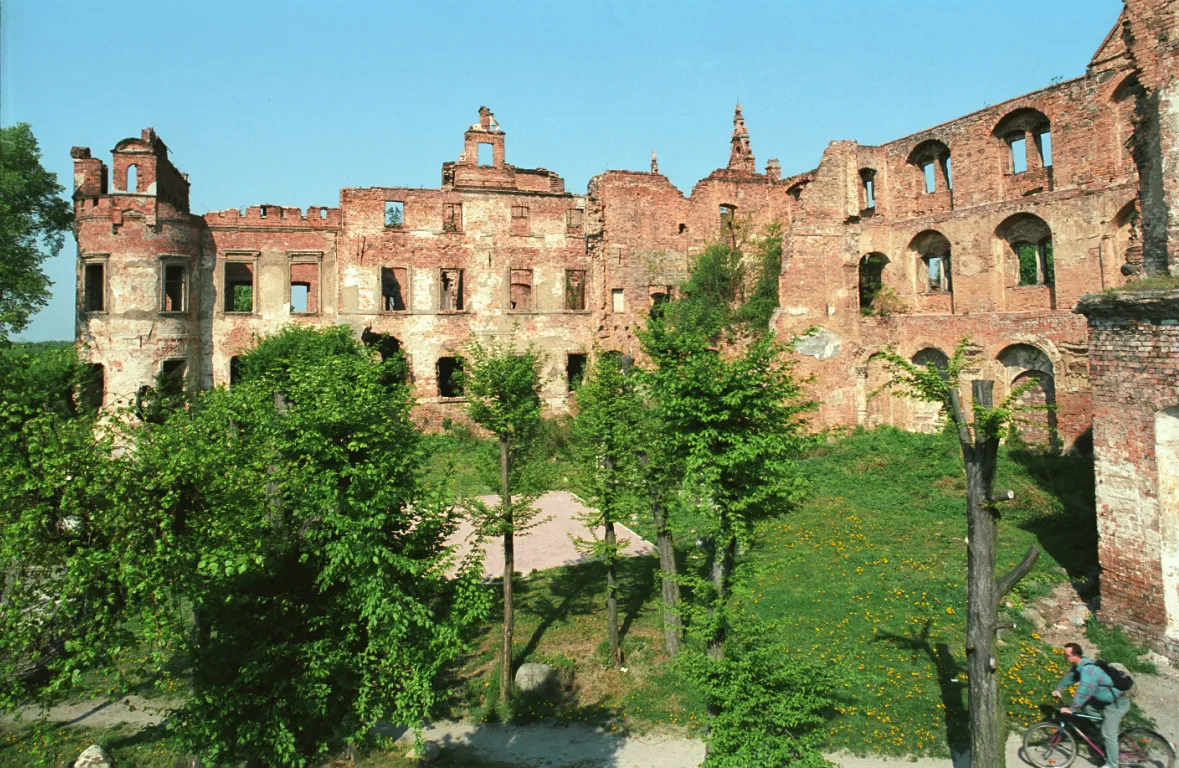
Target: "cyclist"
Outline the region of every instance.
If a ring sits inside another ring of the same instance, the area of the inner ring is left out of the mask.
[[[1127,692],[1117,690],[1109,676],[1091,660],[1083,656],[1082,647],[1076,643],[1066,643],[1063,648],[1065,658],[1073,666],[1059,681],[1052,695],[1059,699],[1066,688],[1075,683],[1077,687],[1070,707],[1061,707],[1061,713],[1072,714],[1074,710],[1087,708],[1102,717],[1101,731],[1106,755],[1105,768],[1118,768],[1118,738],[1121,721],[1131,705]]]

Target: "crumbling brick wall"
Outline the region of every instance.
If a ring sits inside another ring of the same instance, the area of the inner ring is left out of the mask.
[[[1094,446],[1103,621],[1118,625],[1172,658],[1179,660],[1179,291],[1092,295],[1081,302],[1077,311],[1088,316]]]

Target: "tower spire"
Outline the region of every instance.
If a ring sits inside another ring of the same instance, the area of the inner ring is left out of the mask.
[[[731,148],[728,169],[736,172],[752,174],[756,173],[756,163],[751,148],[748,130],[745,125],[740,101],[738,101],[735,110],[733,122],[734,126],[731,141]]]

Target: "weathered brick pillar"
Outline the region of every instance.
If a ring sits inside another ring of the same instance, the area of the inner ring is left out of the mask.
[[[1076,311],[1088,317],[1098,533],[1098,553],[1101,569],[1101,620],[1116,625],[1171,658],[1179,661],[1179,291],[1148,292],[1089,295],[1080,300]]]

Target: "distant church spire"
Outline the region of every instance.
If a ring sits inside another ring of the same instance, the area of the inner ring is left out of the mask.
[[[738,100],[734,115],[734,127],[731,140],[731,148],[728,169],[734,171],[752,174],[756,173],[756,165],[754,156],[751,149],[749,135],[743,118],[741,105]]]

